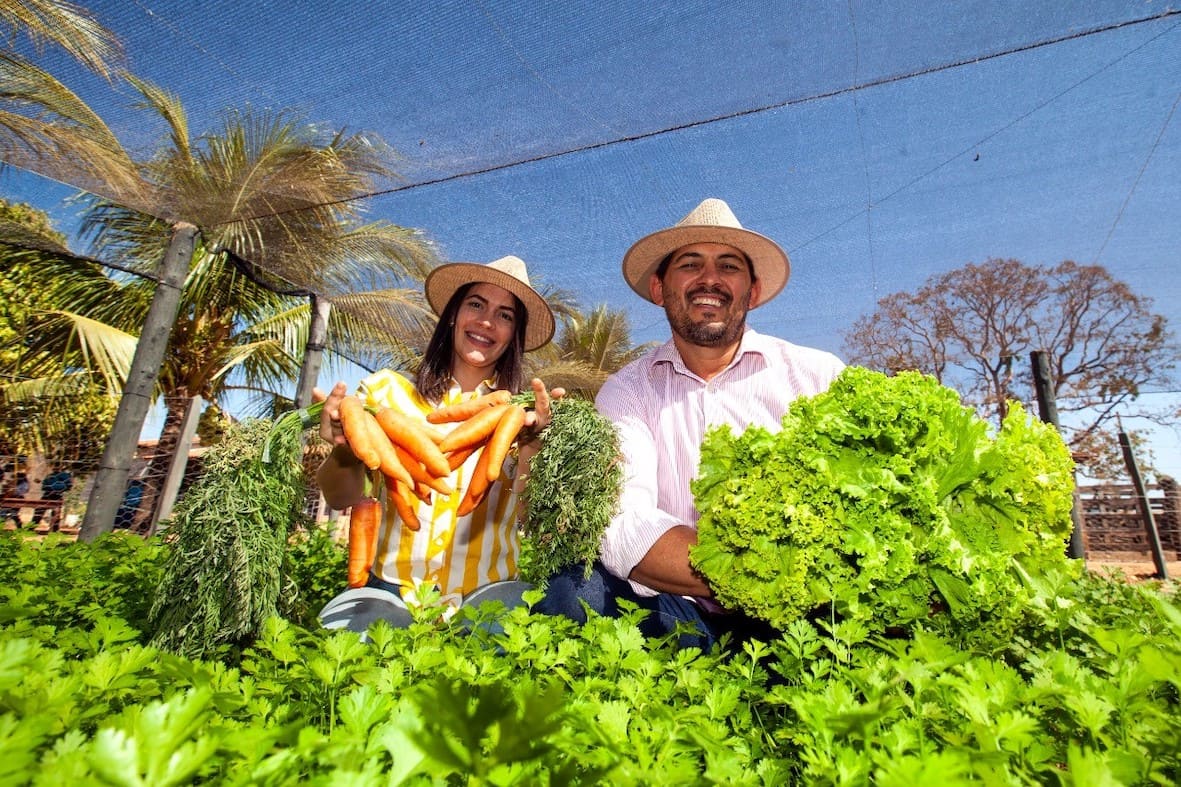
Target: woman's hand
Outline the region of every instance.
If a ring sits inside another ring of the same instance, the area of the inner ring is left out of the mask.
[[[552,421],[552,401],[565,396],[565,390],[559,387],[548,391],[541,379],[535,378],[530,382],[535,395],[534,407],[527,411],[525,425],[519,433],[517,441],[518,449],[518,467],[514,485],[515,492],[522,494],[528,479],[532,461],[541,448],[540,434]],[[526,507],[522,506],[517,514],[522,525],[527,519]]]
[[[533,409],[527,412],[525,424],[519,438],[519,444],[523,445],[537,442],[540,434],[549,424],[552,419],[552,411],[551,406],[552,400],[559,399],[565,395],[564,389],[559,387],[548,391],[543,381],[534,377],[530,383],[535,395],[535,403]]]
[[[365,467],[354,455],[346,440],[340,418],[340,403],[347,394],[347,386],[342,382],[338,382],[327,396],[319,389],[313,389],[313,401],[324,402],[319,432],[322,439],[333,446],[333,450],[317,470],[317,483],[325,499],[333,509],[344,510],[362,498],[365,492]]]
[[[318,388],[313,390],[313,401],[323,401],[324,405],[322,409],[319,433],[322,439],[333,446],[344,445],[346,440],[340,418],[340,404],[347,394],[347,386],[342,382],[338,382],[327,396]]]

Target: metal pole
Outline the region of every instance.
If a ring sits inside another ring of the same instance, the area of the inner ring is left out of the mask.
[[[160,266],[158,283],[138,341],[111,432],[103,453],[78,537],[83,541],[91,541],[113,529],[115,516],[123,497],[130,470],[179,306],[182,289],[193,253],[198,228],[191,224],[179,221],[173,228],[172,238]]]
[[[1060,427],[1048,360],[1044,350],[1035,350],[1030,353],[1035,391],[1038,403],[1040,417],[1043,422],[1052,424],[1060,432]],[[1067,550],[1068,556],[1073,559],[1085,559],[1085,552],[1082,536],[1083,525],[1076,485],[1072,498],[1071,518],[1072,527]]]
[[[1156,570],[1156,577],[1163,580],[1168,580],[1168,571],[1151,507],[1147,497],[1145,486],[1133,453],[1129,437],[1123,429],[1121,424],[1118,434],[1119,441],[1126,467],[1132,480],[1136,495],[1137,503],[1146,531]]]

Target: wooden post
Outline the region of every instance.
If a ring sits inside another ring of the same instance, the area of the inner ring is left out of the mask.
[[[1118,436],[1126,467],[1132,480],[1136,495],[1136,500],[1146,531],[1156,570],[1156,577],[1163,580],[1168,580],[1168,572],[1153,514],[1139,469],[1135,459],[1130,440],[1121,425],[1119,429]]]
[[[195,246],[198,228],[191,224],[180,222],[173,226],[170,244],[158,269],[158,282],[136,348],[111,431],[106,444],[89,498],[78,540],[89,542],[113,529],[115,516],[124,494],[130,469],[179,307],[181,293]]]
[[[1030,353],[1035,391],[1037,397],[1040,418],[1043,422],[1052,424],[1060,432],[1060,427],[1047,356],[1044,350],[1035,350]],[[1068,557],[1075,559],[1085,559],[1085,553],[1082,537],[1082,518],[1076,484],[1072,497],[1072,506],[1071,511],[1072,527],[1067,550]]]
[[[308,340],[306,344],[294,401],[296,408],[306,407],[312,400],[312,390],[316,383],[321,365],[323,352],[327,337],[328,322],[331,309],[331,302],[321,296],[314,294],[310,297],[311,315]]]
[[[170,515],[184,477],[189,451],[196,431],[204,401],[201,396],[194,396],[188,400],[182,421],[180,434],[156,503],[147,534],[149,537],[156,532],[159,522]]]
[[[1181,557],[1181,494],[1176,480],[1170,476],[1161,476],[1156,480],[1163,494],[1163,504],[1161,516],[1158,523],[1158,532],[1164,531],[1168,537],[1162,539],[1162,548],[1171,548]]]

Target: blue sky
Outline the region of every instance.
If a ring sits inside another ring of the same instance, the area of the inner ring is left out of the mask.
[[[404,179],[367,203],[371,216],[422,229],[449,259],[489,260],[511,252],[527,260],[535,280],[574,291],[587,306],[603,303],[628,312],[636,342],[668,337],[663,312],[633,295],[619,277],[619,260],[632,241],[677,220],[707,195],[727,199],[745,225],[779,240],[793,260],[793,276],[781,297],[751,314],[756,329],[843,354],[843,333],[885,294],[918,288],[928,276],[992,257],[1013,257],[1031,264],[1102,263],[1181,327],[1181,207],[1181,119],[1175,117],[1181,85],[1181,18],[1177,4],[1155,0],[1086,0],[1079,2],[751,2],[670,4],[503,2],[390,3],[111,0],[84,4],[125,40],[132,71],[182,96],[195,132],[211,127],[226,107],[290,108],[327,127],[374,131],[400,151]],[[152,149],[164,129],[128,107],[132,99],[50,55],[45,62],[96,107],[131,148]],[[48,209],[64,228],[72,219],[57,201],[69,191],[14,172],[0,176],[1,192]],[[1181,435],[1169,430],[1153,438],[1161,470],[1181,475]],[[1177,400],[1175,392],[1146,392],[1144,404]]]

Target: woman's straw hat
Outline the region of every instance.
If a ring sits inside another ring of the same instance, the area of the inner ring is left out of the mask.
[[[675,250],[690,244],[704,242],[720,243],[735,247],[746,254],[761,285],[760,299],[750,307],[754,308],[772,299],[782,290],[790,275],[790,262],[787,255],[778,244],[763,235],[743,228],[728,205],[720,199],[707,198],[673,227],[658,231],[641,238],[625,254],[622,267],[624,278],[635,292],[645,299],[651,301],[649,282],[662,260]]]
[[[499,286],[515,295],[524,305],[527,315],[527,322],[524,340],[524,350],[531,351],[545,345],[552,339],[555,329],[555,319],[545,299],[530,286],[525,262],[514,256],[506,256],[486,264],[470,262],[459,262],[446,264],[432,270],[425,281],[425,295],[436,315],[441,315],[450,299],[459,288],[467,283],[484,282]]]

